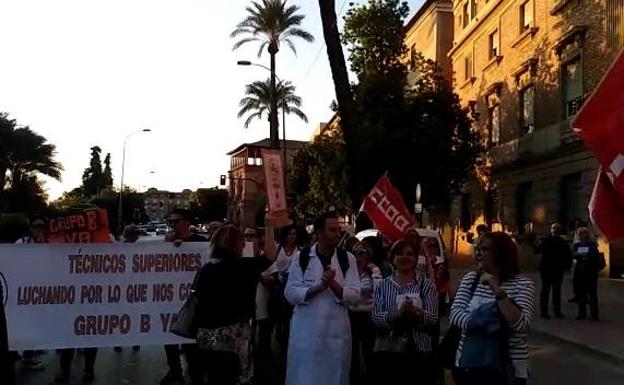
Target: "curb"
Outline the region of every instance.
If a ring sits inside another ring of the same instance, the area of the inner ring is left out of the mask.
[[[573,346],[578,349],[592,355],[596,356],[616,365],[624,365],[624,357],[611,353],[605,351],[593,346],[588,345],[571,337],[564,336],[550,332],[533,328],[530,333],[546,339],[555,340],[562,343]]]

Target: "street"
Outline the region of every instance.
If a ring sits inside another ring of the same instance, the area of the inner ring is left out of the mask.
[[[600,356],[587,352],[569,344],[541,335],[532,336],[531,343],[531,366],[533,375],[530,385],[550,385],[558,383],[569,385],[584,385],[589,384],[612,385],[620,385],[624,383],[624,366],[615,362],[606,360]],[[156,385],[167,370],[162,347],[143,347],[139,352],[133,352],[131,348],[126,348],[120,353],[116,353],[111,349],[103,349],[99,354],[96,366],[96,380],[93,385]],[[39,372],[19,373],[17,385],[48,385],[57,371],[58,359],[55,353],[50,352],[42,357],[45,364],[45,371]],[[80,384],[82,361],[82,355],[78,355],[75,361],[71,385]]]

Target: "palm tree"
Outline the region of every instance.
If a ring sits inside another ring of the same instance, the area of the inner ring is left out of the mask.
[[[275,59],[282,42],[287,44],[296,55],[296,50],[293,40],[298,38],[308,42],[314,42],[314,37],[300,27],[305,16],[297,13],[301,9],[295,5],[287,6],[287,0],[260,0],[262,1],[252,1],[252,5],[246,8],[247,17],[237,25],[236,29],[232,32],[231,37],[236,38],[240,36],[245,36],[234,44],[233,49],[237,49],[246,44],[252,42],[260,43],[258,58],[267,49],[270,55],[270,69],[271,73],[270,84],[270,90],[276,90]],[[279,147],[277,108],[271,108],[269,118],[271,131],[270,136],[274,146]],[[277,106],[278,100],[277,95],[270,95],[271,106]]]
[[[241,118],[247,115],[244,125],[247,129],[253,120],[257,119],[261,120],[266,115],[271,117],[271,81],[270,78],[263,81],[257,81],[247,85],[245,89],[246,96],[240,101],[239,106],[241,107],[237,117]],[[288,81],[277,83],[277,89],[278,109],[283,110],[287,114],[294,114],[307,123],[308,119],[304,112],[300,109],[302,105],[302,99],[295,94],[295,87]]]
[[[59,180],[63,169],[60,163],[54,160],[56,150],[54,145],[47,142],[46,138],[33,132],[29,127],[17,127],[15,120],[9,120],[7,114],[0,114],[0,157],[0,191],[4,191],[6,185],[10,184],[10,189],[14,191],[27,182],[31,183],[39,173]]]

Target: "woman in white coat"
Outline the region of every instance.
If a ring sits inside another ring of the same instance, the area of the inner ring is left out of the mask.
[[[360,279],[355,258],[343,250],[337,248],[340,238],[340,232],[336,218],[331,215],[324,215],[315,221],[315,231],[318,237],[318,243],[309,248],[304,249],[291,263],[288,282],[285,291],[286,298],[295,308],[292,320],[287,363],[286,385],[348,385],[351,359],[351,332],[347,305],[358,302],[360,295]]]

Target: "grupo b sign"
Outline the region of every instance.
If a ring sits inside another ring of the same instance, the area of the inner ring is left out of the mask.
[[[3,287],[10,345],[12,350],[54,349],[59,348],[175,344],[189,341],[169,333],[179,310],[189,294],[195,274],[208,259],[209,243],[190,243],[176,247],[171,244],[146,242],[131,244],[39,244],[0,245],[0,282]]]

